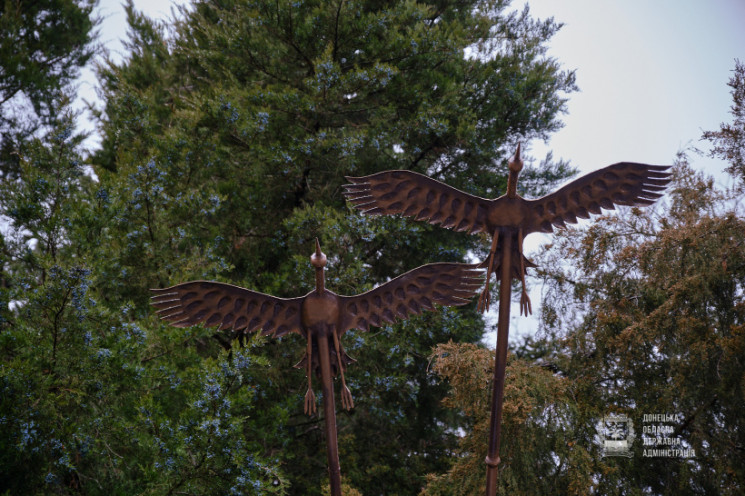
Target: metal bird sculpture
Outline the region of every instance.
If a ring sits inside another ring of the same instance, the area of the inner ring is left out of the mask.
[[[354,405],[351,393],[345,383],[344,372],[348,364],[354,361],[344,352],[340,339],[346,331],[355,328],[368,332],[370,326],[380,326],[429,310],[434,310],[434,305],[453,306],[464,305],[481,287],[482,270],[475,265],[452,263],[437,263],[420,266],[365,293],[354,296],[341,296],[325,288],[324,268],[328,260],[316,238],[316,249],[309,259],[315,268],[315,289],[303,297],[284,299],[223,283],[208,281],[192,281],[161,289],[153,289],[152,305],[157,308],[160,317],[177,327],[187,327],[202,323],[206,326],[246,333],[261,329],[263,334],[280,337],[294,331],[307,340],[305,356],[295,367],[305,367],[308,383],[304,404],[305,414],[312,414],[317,410],[311,380],[313,370],[321,377],[331,496],[341,496],[341,479],[338,452],[334,394],[332,378],[341,374],[341,401],[344,408],[351,409]]]
[[[534,200],[525,199],[517,194],[518,177],[523,165],[519,146],[509,162],[507,193],[497,199],[487,199],[466,193],[416,172],[401,170],[386,171],[363,177],[346,177],[352,184],[345,185],[345,195],[355,208],[369,215],[398,214],[472,234],[483,232],[493,236],[488,259],[484,264],[487,268],[487,283],[479,302],[479,308],[483,311],[488,310],[490,301],[489,280],[492,273],[500,280],[503,260],[507,245],[511,246],[509,274],[522,282],[521,313],[532,314],[532,306],[525,287],[526,268],[536,266],[523,255],[523,239],[533,232],[552,233],[554,226],[565,227],[567,223],[576,223],[578,218],[590,219],[590,214],[600,214],[602,208],[612,210],[615,205],[649,205],[659,198],[669,181],[668,167],[625,162],[615,164],[582,177],[553,193]]]
[[[479,301],[479,309],[483,312],[489,309],[490,298],[489,281],[493,272],[500,283],[500,300],[493,386],[489,444],[486,460],[487,468],[486,495],[493,496],[496,492],[504,383],[507,353],[512,279],[518,279],[523,283],[520,304],[521,315],[532,313],[532,307],[525,286],[526,268],[536,266],[523,255],[523,239],[529,234],[536,232],[551,233],[554,226],[566,227],[566,223],[576,223],[578,218],[590,218],[590,214],[600,214],[602,209],[613,210],[615,205],[642,206],[651,204],[662,195],[670,180],[669,167],[627,162],[618,163],[583,176],[553,193],[534,200],[525,199],[517,194],[518,177],[523,165],[519,146],[508,163],[509,171],[506,194],[496,199],[486,199],[466,193],[423,175],[407,170],[386,171],[363,177],[347,177],[351,184],[346,185],[345,195],[355,208],[369,215],[400,215],[470,233],[487,233],[493,237],[488,258],[481,266],[487,267],[486,282]]]

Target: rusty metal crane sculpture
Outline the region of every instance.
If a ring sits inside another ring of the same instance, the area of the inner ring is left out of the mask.
[[[433,309],[435,304],[446,306],[456,306],[466,304],[481,286],[482,270],[475,265],[448,263],[428,264],[412,270],[365,293],[354,296],[341,296],[325,288],[324,269],[328,260],[316,239],[316,249],[309,259],[315,268],[315,289],[303,297],[284,299],[228,284],[209,281],[192,281],[153,291],[152,305],[157,308],[160,317],[177,327],[187,327],[201,323],[223,330],[250,332],[261,329],[263,334],[280,337],[294,331],[306,339],[306,351],[304,357],[295,367],[305,367],[308,383],[304,404],[305,414],[316,412],[316,402],[311,383],[312,371],[321,376],[330,485],[332,496],[341,496],[341,478],[338,452],[333,377],[341,375],[341,405],[348,410],[354,407],[351,393],[345,383],[344,372],[348,364],[354,361],[344,352],[340,339],[346,331],[355,328],[368,331],[370,326],[379,326]]]
[[[576,223],[578,218],[590,218],[590,214],[600,214],[603,209],[613,210],[615,205],[634,206],[649,205],[661,197],[670,180],[669,167],[627,162],[618,163],[583,176],[553,193],[534,200],[525,199],[517,194],[518,177],[523,165],[519,146],[508,163],[509,171],[506,194],[496,199],[486,199],[469,194],[418,173],[404,170],[386,171],[363,177],[349,177],[344,194],[357,209],[368,215],[400,215],[470,233],[486,233],[493,236],[488,258],[481,266],[487,267],[486,282],[479,301],[481,312],[489,310],[490,296],[489,283],[492,272],[500,283],[500,299],[489,443],[487,458],[487,496],[495,495],[498,472],[502,405],[507,351],[512,278],[522,281],[520,304],[521,314],[533,313],[525,285],[526,268],[536,266],[523,255],[523,239],[533,232],[552,233],[554,226],[566,227],[566,223]]]

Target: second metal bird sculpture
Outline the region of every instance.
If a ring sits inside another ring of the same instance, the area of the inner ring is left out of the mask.
[[[316,402],[311,383],[312,371],[321,376],[330,487],[332,496],[341,496],[341,477],[338,453],[333,377],[341,375],[341,399],[343,408],[350,409],[354,406],[351,393],[345,383],[344,372],[348,364],[354,361],[343,350],[340,339],[346,331],[355,328],[366,331],[372,326],[380,326],[428,310],[434,310],[434,305],[455,306],[466,304],[481,286],[482,270],[475,265],[452,263],[428,264],[412,270],[365,293],[353,296],[341,296],[325,288],[324,268],[328,262],[316,238],[316,249],[309,259],[315,268],[315,289],[303,297],[284,299],[228,284],[210,281],[194,281],[152,291],[157,294],[151,299],[161,318],[178,327],[187,327],[202,323],[206,326],[215,326],[222,330],[242,331],[246,333],[262,329],[262,334],[279,337],[295,331],[306,339],[306,353],[296,367],[305,367],[308,383],[304,404],[305,414],[316,412]]]
[[[481,265],[487,268],[486,284],[478,301],[481,312],[489,310],[490,297],[489,282],[492,272],[500,283],[500,300],[494,373],[492,385],[492,406],[487,456],[486,496],[495,496],[498,473],[502,407],[507,356],[512,278],[522,281],[520,304],[521,314],[533,313],[525,285],[526,268],[536,266],[523,255],[523,238],[533,232],[552,233],[554,226],[566,227],[566,223],[576,223],[578,218],[590,218],[590,214],[600,214],[602,209],[614,209],[614,205],[641,206],[651,204],[660,197],[670,180],[669,167],[627,162],[618,163],[581,177],[553,193],[534,200],[526,200],[517,194],[517,180],[523,165],[519,146],[508,164],[509,171],[506,194],[496,199],[486,199],[466,193],[423,175],[407,170],[386,171],[363,177],[350,177],[344,194],[355,207],[369,215],[385,215],[398,214],[461,231],[492,234],[492,241],[488,259]]]

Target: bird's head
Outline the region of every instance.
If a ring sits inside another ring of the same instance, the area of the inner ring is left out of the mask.
[[[521,146],[519,142],[517,148],[512,157],[508,160],[508,166],[511,172],[519,173],[522,169],[524,164],[520,156]]]
[[[317,268],[322,268],[326,266],[327,262],[327,258],[325,254],[321,251],[320,244],[317,237],[316,239],[316,251],[311,255],[310,260],[312,265]]]

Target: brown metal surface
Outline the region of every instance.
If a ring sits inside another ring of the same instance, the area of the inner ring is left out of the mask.
[[[338,455],[333,379],[339,373],[342,379],[341,391],[343,408],[350,409],[354,406],[351,394],[345,383],[344,370],[353,360],[344,352],[339,339],[346,331],[355,328],[368,332],[370,326],[379,326],[433,309],[434,305],[455,306],[466,304],[481,286],[482,270],[475,265],[448,263],[428,264],[408,272],[368,292],[353,296],[341,296],[325,289],[324,270],[327,260],[316,239],[316,251],[311,256],[311,263],[316,269],[316,289],[303,297],[283,299],[228,284],[210,281],[193,281],[162,289],[153,289],[152,305],[158,309],[159,316],[178,328],[199,324],[248,333],[260,329],[264,335],[281,336],[293,331],[306,338],[306,354],[296,367],[306,368],[308,387],[304,403],[305,414],[316,412],[316,402],[311,383],[313,369],[321,375],[331,496],[341,496],[341,479]]]
[[[517,178],[523,166],[519,147],[509,163],[508,189],[506,194],[496,199],[486,199],[463,192],[419,173],[403,170],[386,171],[363,177],[348,177],[345,194],[354,207],[369,215],[389,215],[398,214],[472,234],[483,232],[495,237],[502,228],[510,228],[513,238],[522,238],[534,232],[552,233],[554,226],[565,227],[566,223],[576,223],[578,218],[590,218],[590,214],[600,214],[602,209],[613,210],[615,205],[638,206],[649,205],[659,198],[670,180],[669,167],[627,162],[617,163],[579,178],[555,192],[535,200],[525,199],[517,195]],[[521,313],[529,313],[531,309],[524,283],[525,269],[536,266],[522,254],[522,242],[513,243],[511,273],[513,278],[523,281],[523,290],[521,298]],[[493,249],[487,262],[489,274],[494,273],[499,280],[502,246],[496,245]],[[488,281],[480,303],[481,310],[488,310]]]
[[[518,177],[523,165],[519,146],[509,162],[507,194],[495,199],[486,199],[463,192],[421,174],[404,170],[386,171],[363,177],[350,177],[344,194],[357,209],[369,215],[400,215],[470,233],[487,233],[493,237],[488,259],[479,266],[487,268],[486,281],[479,303],[481,312],[489,310],[490,298],[489,284],[492,272],[500,283],[500,305],[493,385],[491,422],[487,458],[487,496],[495,496],[498,473],[502,405],[507,352],[512,278],[522,281],[520,305],[521,314],[532,314],[532,306],[525,287],[526,268],[536,266],[523,255],[523,238],[534,232],[552,233],[554,226],[566,227],[566,223],[576,223],[578,218],[590,218],[590,214],[601,214],[602,209],[613,210],[616,205],[642,206],[651,204],[662,195],[670,180],[669,167],[627,162],[617,163],[584,176],[548,195],[534,200],[526,200],[517,194]]]
[[[492,406],[490,422],[490,436],[488,442],[487,456],[485,462],[487,466],[486,489],[486,495],[495,495],[498,476],[498,465],[500,461],[499,453],[501,434],[501,423],[504,387],[508,344],[511,292],[511,278],[509,272],[511,265],[511,252],[512,236],[508,233],[502,236],[504,240],[504,247],[501,267],[502,271],[500,282],[500,300],[497,335],[497,347],[495,355],[495,363],[492,384]]]

